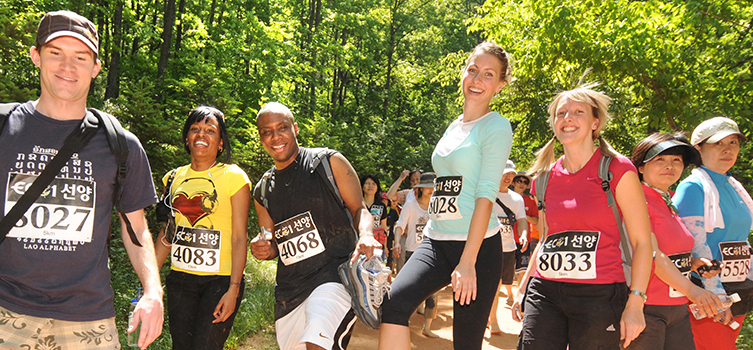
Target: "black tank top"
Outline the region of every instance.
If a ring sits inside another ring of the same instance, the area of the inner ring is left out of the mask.
[[[277,267],[275,316],[276,320],[286,315],[305,300],[317,286],[330,282],[341,283],[337,273],[337,266],[348,259],[350,254],[355,248],[357,234],[350,222],[346,210],[341,207],[327,185],[326,180],[313,169],[314,151],[301,147],[295,161],[282,170],[270,169],[271,175],[266,196],[268,203],[268,212],[275,224],[274,237],[280,253]],[[261,204],[261,180],[254,189],[254,198]],[[323,252],[319,243],[323,243]]]

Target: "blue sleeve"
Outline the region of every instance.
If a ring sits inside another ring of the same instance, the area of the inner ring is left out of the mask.
[[[704,201],[704,193],[701,185],[693,181],[690,181],[686,180],[679,184],[676,192],[672,199],[680,217],[698,216],[703,217],[704,213],[703,205]]]
[[[498,118],[494,118],[480,130],[480,138],[479,143],[481,147],[482,161],[478,183],[475,190],[474,199],[486,198],[493,203],[497,195],[506,162],[510,154],[512,143],[512,132],[510,124],[506,118],[499,116]]]

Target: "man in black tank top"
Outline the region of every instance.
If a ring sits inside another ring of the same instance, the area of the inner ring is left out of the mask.
[[[373,220],[363,201],[362,192],[357,174],[345,157],[334,151],[326,153],[336,185],[342,197],[341,202],[329,187],[331,183],[316,171],[318,163],[315,159],[323,153],[297,146],[298,127],[289,109],[281,104],[272,102],[264,106],[257,115],[257,126],[261,142],[275,164],[257,184],[254,190],[254,201],[260,228],[271,232],[271,237],[258,236],[250,242],[253,255],[258,259],[272,259],[279,256],[275,292],[275,323],[280,349],[285,350],[304,344],[309,349],[346,349],[355,319],[350,304],[350,296],[338,277],[337,266],[349,258],[351,254],[365,253],[369,258],[380,245],[373,237]]]

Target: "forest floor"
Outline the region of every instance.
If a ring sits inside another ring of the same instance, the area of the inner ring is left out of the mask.
[[[449,286],[440,291],[438,299],[438,314],[432,325],[432,331],[440,336],[437,338],[428,338],[420,334],[424,319],[422,315],[414,313],[410,320],[411,342],[411,349],[452,350],[452,297],[451,288]],[[498,311],[498,317],[502,333],[498,335],[493,335],[487,330],[484,337],[483,350],[502,349],[515,349],[521,328],[521,324],[512,320],[510,306],[506,304],[506,297],[503,292],[498,294],[500,304]],[[378,342],[378,331],[369,329],[359,321],[356,325],[347,350],[376,350]],[[278,350],[273,334],[257,335],[248,338],[237,350]],[[516,285],[513,290],[517,289]]]

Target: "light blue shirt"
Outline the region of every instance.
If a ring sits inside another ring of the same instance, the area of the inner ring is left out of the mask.
[[[510,153],[512,144],[512,131],[509,121],[496,112],[492,112],[469,123],[462,122],[462,115],[450,125],[438,143],[432,155],[432,164],[437,177],[450,176],[462,176],[462,187],[457,202],[462,218],[450,220],[429,220],[427,233],[432,239],[445,240],[466,240],[475,205],[475,199],[485,198],[493,203],[496,198],[505,165]],[[500,225],[493,210],[488,219],[487,231],[491,231]]]

